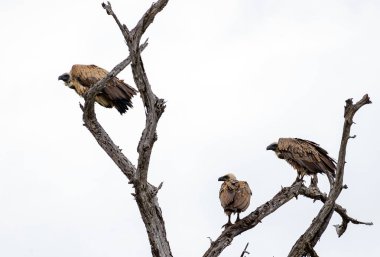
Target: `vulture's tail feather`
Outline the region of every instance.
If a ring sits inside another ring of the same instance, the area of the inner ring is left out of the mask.
[[[116,99],[118,100],[114,100],[113,103],[116,109],[118,110],[120,114],[124,114],[128,109],[133,107],[131,101],[130,101],[126,99]]]

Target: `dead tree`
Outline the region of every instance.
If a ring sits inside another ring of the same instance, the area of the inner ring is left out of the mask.
[[[164,219],[158,201],[157,194],[163,183],[156,187],[147,181],[150,158],[154,144],[157,139],[156,128],[159,120],[165,109],[165,101],[154,94],[144,69],[141,53],[147,45],[147,42],[140,43],[143,34],[159,12],[166,6],[169,0],[159,0],[148,9],[133,29],[128,29],[128,27],[120,22],[113,10],[110,3],[102,4],[107,14],[112,16],[120,29],[128,47],[130,56],[112,69],[106,77],[94,85],[85,95],[85,104],[81,107],[83,111],[83,120],[86,127],[92,134],[98,143],[125,175],[136,192],[133,193],[145,225],[151,248],[152,256],[158,257],[172,256],[169,243],[166,234]],[[300,195],[316,200],[322,201],[324,205],[310,226],[294,245],[288,256],[317,256],[314,247],[324,232],[335,210],[342,218],[342,224],[337,226],[337,232],[340,237],[346,230],[348,223],[372,225],[372,223],[359,221],[349,216],[344,208],[335,202],[344,187],[342,183],[343,179],[346,148],[354,115],[363,105],[371,103],[367,94],[361,100],[354,104],[351,99],[347,100],[344,115],[345,119],[337,169],[337,176],[335,182],[330,181],[330,191],[328,195],[324,194],[316,187],[306,187],[301,181],[297,181],[289,187],[282,188],[272,199],[260,206],[254,211],[238,222],[226,228],[216,240],[211,242],[210,246],[203,256],[207,257],[218,256],[233,241],[234,237],[256,226],[262,220],[292,199]],[[94,109],[95,96],[100,93],[110,78],[114,77],[129,64],[131,64],[134,81],[137,87],[145,107],[146,123],[138,145],[138,159],[136,168],[114,143],[98,121]],[[245,248],[242,254],[248,253]]]
[[[140,45],[141,37],[148,27],[153,21],[157,13],[161,11],[166,5],[169,0],[160,0],[149,8],[133,29],[129,30],[126,25],[121,24],[119,20],[113,11],[110,3],[103,3],[102,7],[106,10],[107,14],[114,18],[122,33],[129,49],[130,54],[128,58],[115,67],[105,78],[100,81],[89,90],[85,97],[85,104],[83,108],[83,118],[84,124],[93,135],[99,144],[126,176],[135,189],[134,195],[147,231],[153,256],[172,256],[170,246],[166,236],[166,231],[164,221],[157,197],[157,194],[162,184],[157,187],[151,184],[147,181],[150,158],[154,144],[157,139],[156,129],[158,121],[165,109],[165,102],[154,94],[145,71],[141,55],[141,51],[146,47],[147,43]],[[107,81],[111,78],[115,76],[129,64],[131,64],[134,81],[138,89],[145,108],[146,120],[146,124],[138,145],[138,162],[136,168],[114,143],[97,120],[94,110],[94,101],[95,97],[105,86]]]

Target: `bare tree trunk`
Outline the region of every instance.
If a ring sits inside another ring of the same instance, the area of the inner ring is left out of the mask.
[[[85,125],[93,135],[99,144],[128,178],[130,184],[133,184],[135,191],[134,195],[147,231],[148,237],[150,242],[152,255],[157,257],[172,256],[169,243],[167,239],[165,225],[157,198],[157,194],[162,184],[158,187],[149,184],[147,180],[150,158],[154,143],[157,139],[156,129],[158,121],[165,109],[165,103],[163,99],[160,99],[153,93],[143,66],[143,62],[141,58],[141,52],[147,44],[146,42],[140,47],[140,42],[142,35],[148,27],[153,21],[156,14],[162,10],[167,4],[168,0],[160,0],[149,8],[132,31],[129,31],[127,27],[121,24],[113,11],[110,3],[102,4],[108,15],[112,15],[121,30],[126,41],[130,52],[130,57],[117,66],[109,73],[107,77],[100,81],[88,91],[85,97],[85,102],[83,118]],[[107,81],[127,66],[131,62],[134,81],[137,86],[144,104],[146,112],[146,125],[141,137],[138,147],[139,156],[137,167],[136,169],[129,160],[113,142],[96,119],[96,115],[94,111],[94,98],[105,86]]]
[[[334,211],[335,202],[343,188],[343,181],[345,161],[347,143],[350,138],[350,130],[353,123],[353,118],[357,110],[366,104],[372,103],[367,95],[364,95],[362,99],[355,104],[354,105],[351,99],[346,100],[346,103],[344,117],[345,119],[343,129],[343,133],[340,148],[337,169],[336,180],[330,185],[331,187],[329,195],[320,211],[304,234],[298,239],[292,248],[288,256],[293,257],[306,256],[306,254],[313,254],[315,253],[313,249],[323,234],[329,222]]]

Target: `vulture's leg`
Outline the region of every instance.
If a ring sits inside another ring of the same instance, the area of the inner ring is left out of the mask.
[[[228,222],[222,226],[222,228],[226,228],[232,225],[231,220],[231,214],[232,213],[228,214]]]
[[[238,211],[237,216],[235,223],[239,221],[240,221],[240,216],[239,218],[240,211],[239,213]]]
[[[297,173],[297,175],[296,179],[293,183],[292,185],[293,185],[303,180],[303,176],[300,175],[302,174]]]
[[[318,179],[317,174],[313,174],[311,180],[310,187],[317,187],[318,181]]]
[[[300,181],[304,182],[303,177],[304,179],[305,173],[303,172],[299,174],[298,177],[298,181]]]

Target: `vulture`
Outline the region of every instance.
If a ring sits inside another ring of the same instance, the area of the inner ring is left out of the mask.
[[[102,92],[95,97],[95,101],[106,108],[110,108],[114,107],[118,110],[120,114],[124,114],[128,109],[133,107],[132,105],[131,98],[136,95],[137,91],[122,80],[120,80],[116,77],[112,77],[107,83],[105,87]],[[87,90],[94,85],[108,74],[108,71],[95,65],[81,65],[77,64],[72,66],[70,73],[65,73],[59,76],[57,80],[62,80],[66,86],[70,88],[75,90],[79,95],[83,97]]]
[[[239,214],[247,209],[250,203],[250,199],[252,194],[250,187],[246,181],[238,181],[234,174],[230,173],[226,175],[219,178],[218,181],[224,181],[221,186],[219,194],[220,201],[225,213],[228,217],[228,222],[222,227],[227,227],[231,225],[231,213],[237,213],[237,218],[235,222],[240,220]]]
[[[328,156],[328,152],[322,148],[317,143],[307,140],[296,138],[280,138],[277,143],[272,143],[265,149],[274,151],[278,158],[286,160],[298,173],[297,180],[302,180],[305,175],[315,175],[318,173],[322,173],[329,174],[333,177],[335,177],[336,164],[335,160]]]

